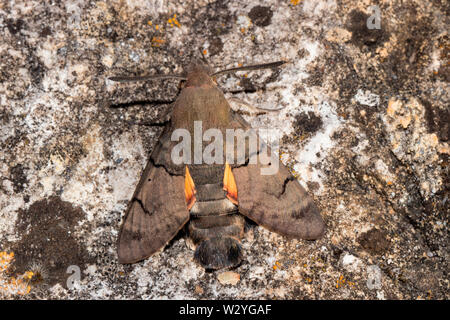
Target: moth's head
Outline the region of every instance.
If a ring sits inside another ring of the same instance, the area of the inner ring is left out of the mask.
[[[215,81],[213,80],[211,76],[213,72],[212,68],[201,60],[197,60],[189,65],[187,69],[187,80],[185,86],[188,87],[210,87],[215,85]]]

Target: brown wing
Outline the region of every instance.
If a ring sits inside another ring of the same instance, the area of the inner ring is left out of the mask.
[[[181,175],[172,175],[166,170],[164,166],[154,166],[151,158],[148,163],[130,203],[121,228],[118,240],[118,257],[120,263],[133,263],[145,259],[167,244],[178,232],[185,224],[189,219],[189,213],[186,205],[184,193],[184,177]],[[152,158],[159,153],[161,148],[157,147],[151,156]],[[160,140],[164,140],[167,135],[163,134]]]
[[[318,208],[311,197],[292,175],[286,167],[279,161],[279,171],[272,175],[261,175],[261,168],[268,167],[258,163],[254,164],[250,161],[246,165],[238,166],[233,169],[238,192],[238,202],[239,212],[264,227],[279,234],[291,237],[311,240],[320,238],[326,229]],[[233,127],[240,127],[244,129],[250,128],[250,126],[243,118],[234,113]],[[257,155],[252,153],[249,160]]]

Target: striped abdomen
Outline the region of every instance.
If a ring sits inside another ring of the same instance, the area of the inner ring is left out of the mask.
[[[244,232],[244,217],[239,214],[237,206],[227,198],[227,194],[223,189],[224,166],[218,165],[211,165],[207,166],[201,165],[194,165],[189,167],[190,173],[194,181],[196,193],[195,198],[195,202],[190,209],[190,222],[188,228],[189,236],[196,247],[195,258],[205,269],[217,269],[231,267],[238,265],[242,259],[241,247],[239,243],[243,236]]]

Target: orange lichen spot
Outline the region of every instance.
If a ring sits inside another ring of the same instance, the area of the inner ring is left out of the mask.
[[[238,203],[238,195],[237,188],[234,176],[228,163],[229,162],[226,162],[225,167],[225,169],[223,181],[223,190],[227,192],[227,198],[233,203],[237,205]]]
[[[393,182],[392,181],[388,181],[387,184],[389,186],[393,184]]]
[[[246,31],[246,29],[244,28],[242,28],[240,29],[241,33],[245,33]]]
[[[9,263],[13,260],[14,256],[14,254],[13,252],[9,253],[5,252],[0,252],[0,271],[5,270],[8,268]]]
[[[169,18],[167,22],[168,22],[171,27],[175,26],[174,25],[178,27],[180,27],[180,24],[176,17],[178,16],[175,13],[172,18]]]
[[[155,25],[155,29],[158,30],[159,30],[159,25]]]
[[[273,268],[273,270],[281,269],[282,267],[281,263],[278,261],[276,261],[272,268]]]
[[[346,119],[348,118],[348,114],[343,112],[339,112],[338,115],[340,117]]]
[[[24,295],[29,293],[31,289],[29,283],[34,274],[32,271],[28,271],[23,274],[15,276],[8,276],[8,269],[12,260],[14,259],[14,253],[0,252],[0,296]]]
[[[189,172],[189,170],[187,166],[186,165],[185,178],[185,197],[188,210],[190,210],[194,204],[196,200],[195,193],[196,195],[196,191],[195,187],[194,182]]]
[[[308,135],[304,133],[299,137],[300,142],[301,141],[305,141],[303,140],[307,139]]]
[[[356,284],[353,282],[349,281],[345,279],[343,275],[340,275],[339,279],[336,282],[336,288],[338,288],[344,286],[346,283],[349,286],[353,286]]]
[[[290,0],[291,4],[295,6],[299,3],[300,3],[301,0]]]
[[[162,39],[158,37],[153,37],[152,40],[152,46],[157,47],[158,47],[162,44],[165,43],[165,40]]]
[[[199,294],[203,294],[204,292],[203,288],[201,286],[197,285],[195,287],[195,293]]]
[[[178,27],[182,27],[181,26],[179,22],[176,18],[176,14],[174,14],[173,20],[174,24]]]
[[[203,55],[206,55],[207,54],[207,50],[205,49],[202,51]]]
[[[148,20],[150,21],[147,21],[147,24],[150,26],[152,26],[152,21]]]

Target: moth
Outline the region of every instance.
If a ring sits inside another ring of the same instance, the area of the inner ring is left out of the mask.
[[[223,147],[224,153],[217,152],[214,163],[200,163],[193,161],[178,164],[173,161],[173,148],[180,142],[172,140],[175,130],[181,129],[195,137],[195,124],[201,122],[203,130],[213,129],[223,134],[232,129],[248,132],[251,127],[240,115],[232,110],[223,93],[216,85],[215,77],[229,72],[279,67],[284,61],[236,68],[215,72],[205,63],[199,61],[192,64],[184,75],[169,76],[161,75],[137,77],[120,76],[109,78],[114,81],[136,81],[163,78],[178,78],[186,83],[170,110],[170,119],[163,131],[151,155],[127,209],[120,231],[117,244],[119,262],[123,264],[135,263],[147,258],[165,246],[185,226],[195,249],[194,258],[203,268],[214,270],[238,266],[243,260],[241,241],[244,235],[244,216],[269,230],[288,237],[312,240],[320,238],[324,234],[325,226],[319,211],[313,200],[283,164],[279,162],[276,174],[261,174],[262,170],[270,167],[273,163],[260,163],[254,159],[263,152],[273,152],[262,142],[255,148],[250,148],[248,142],[255,137],[262,141],[255,132],[231,147],[228,139]],[[230,163],[227,157],[236,155],[238,148],[244,149],[242,161]],[[204,147],[205,141],[201,141],[200,147]],[[192,151],[200,145],[191,147]]]

